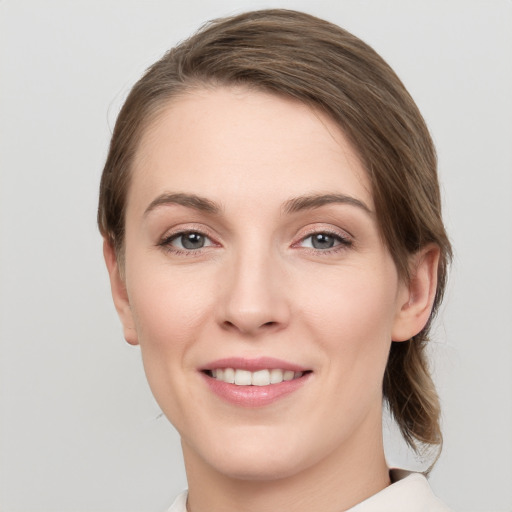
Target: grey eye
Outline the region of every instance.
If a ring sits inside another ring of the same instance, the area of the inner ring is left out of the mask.
[[[336,241],[336,237],[332,235],[325,233],[317,233],[311,236],[311,246],[316,249],[329,249],[335,246]]]
[[[321,232],[314,233],[302,239],[300,243],[300,247],[308,248],[320,251],[327,251],[331,249],[334,250],[339,247],[350,247],[352,244],[351,240],[340,235],[332,233],[319,231]]]
[[[200,233],[194,232],[188,232],[190,233],[185,233],[178,236],[175,241],[185,249],[193,250],[203,248],[206,244],[206,237]]]
[[[172,253],[178,253],[199,251],[204,248],[214,246],[215,244],[209,236],[199,231],[180,231],[182,232],[175,233],[163,239],[159,244],[160,246],[165,248]]]

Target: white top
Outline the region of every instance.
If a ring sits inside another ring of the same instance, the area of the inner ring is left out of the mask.
[[[392,484],[378,493],[350,509],[349,512],[450,512],[450,509],[443,504],[433,493],[424,475],[419,473],[413,473],[402,470],[394,469],[391,472]],[[178,496],[171,507],[168,510],[168,512],[186,512],[187,490]]]

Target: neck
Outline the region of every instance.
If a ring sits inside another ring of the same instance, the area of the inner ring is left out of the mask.
[[[292,510],[296,512],[319,510],[326,512],[343,512],[382,490],[390,484],[389,473],[384,455],[381,428],[377,435],[372,436],[369,443],[368,432],[357,432],[354,436],[360,439],[352,439],[314,464],[299,472],[280,478],[261,480],[241,479],[224,474],[214,469],[202,459],[183,441],[183,447],[189,487],[188,512],[271,512]]]

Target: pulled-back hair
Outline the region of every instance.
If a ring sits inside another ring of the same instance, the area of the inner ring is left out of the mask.
[[[241,85],[295,99],[325,113],[333,119],[352,143],[369,177],[380,233],[393,258],[401,278],[408,280],[410,256],[428,244],[436,244],[440,249],[437,288],[431,317],[424,329],[409,341],[392,343],[383,383],[383,395],[407,443],[416,451],[424,447],[442,444],[439,401],[428,367],[425,351],[431,321],[442,299],[451,249],[442,220],[435,148],[420,112],[396,74],[374,50],[355,36],[333,24],[306,14],[287,10],[261,10],[214,21],[204,26],[200,31],[171,50],[149,68],[132,89],[118,116],[101,180],[98,218],[99,230],[115,250],[122,269],[126,199],[130,181],[132,163],[145,129],[171,100],[197,87]]]

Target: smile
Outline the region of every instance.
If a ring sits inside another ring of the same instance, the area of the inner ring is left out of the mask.
[[[211,377],[217,380],[230,384],[234,384],[238,386],[266,386],[279,384],[285,381],[290,381],[302,377],[306,373],[301,371],[285,370],[276,368],[268,369],[262,369],[254,372],[242,369],[226,368],[219,368],[205,372]]]
[[[208,389],[224,401],[238,407],[255,408],[267,406],[287,396],[297,392],[310,381],[313,375],[312,369],[284,360],[267,357],[262,357],[251,359],[236,357],[232,357],[213,361],[199,369]]]

